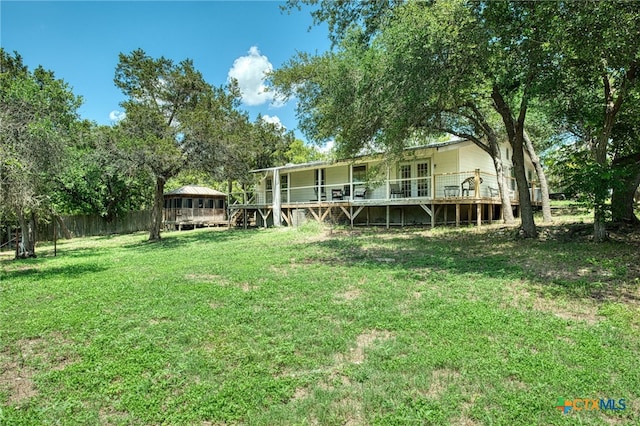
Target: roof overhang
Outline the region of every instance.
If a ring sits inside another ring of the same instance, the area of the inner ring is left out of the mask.
[[[289,171],[307,169],[314,169],[320,166],[330,166],[342,164],[347,164],[359,160],[369,159],[373,160],[377,157],[386,155],[384,152],[374,152],[376,153],[364,154],[346,159],[341,159],[334,161],[316,161],[304,163],[292,164],[288,164],[281,166],[251,170],[250,173],[265,173],[272,172],[276,170],[283,171]],[[447,141],[412,147],[405,148],[402,152],[413,152],[426,149],[436,149],[455,145],[467,142],[470,142],[466,139],[456,138]]]

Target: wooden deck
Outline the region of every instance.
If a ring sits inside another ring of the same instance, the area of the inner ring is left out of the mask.
[[[342,222],[353,227],[358,225],[387,226],[427,225],[433,227],[437,225],[452,225],[459,226],[463,223],[480,225],[502,219],[502,209],[501,200],[497,197],[451,196],[453,197],[429,198],[425,197],[417,198],[360,199],[283,202],[281,206],[282,223],[292,227],[294,218],[302,210],[307,218],[320,222],[329,221],[336,223]],[[270,217],[273,221],[273,205],[265,203],[260,204],[251,203],[230,205],[230,217],[238,216],[239,212],[245,211],[255,215],[260,225],[269,226]],[[518,201],[510,202],[516,213],[519,205]]]

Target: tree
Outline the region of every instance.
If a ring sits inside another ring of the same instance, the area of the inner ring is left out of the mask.
[[[122,103],[127,115],[121,125],[130,142],[128,147],[138,164],[145,167],[154,178],[154,198],[151,211],[151,225],[149,241],[159,240],[162,221],[163,195],[166,181],[185,167],[189,151],[199,140],[191,140],[193,132],[188,128],[188,124],[194,124],[189,119],[202,103],[217,101],[217,94],[194,67],[192,60],[184,60],[176,65],[172,60],[162,57],[155,59],[150,57],[140,48],[127,55],[120,53],[114,81],[129,99]]]
[[[634,225],[640,225],[640,221],[634,211],[634,198],[640,185],[640,123],[637,118],[640,114],[640,91],[636,90],[628,98],[628,107],[622,110],[617,117],[617,124],[612,133],[613,153],[612,164],[614,179],[612,190],[611,205],[612,221],[626,223]]]
[[[313,146],[306,145],[302,140],[296,138],[291,143],[285,153],[285,163],[299,164],[314,161],[323,160],[325,156]]]
[[[558,73],[547,81],[547,101],[554,105],[555,111],[565,129],[573,135],[576,148],[572,151],[586,153],[580,165],[572,169],[576,176],[582,176],[584,185],[592,190],[589,196],[594,209],[594,241],[606,240],[606,223],[609,212],[607,201],[610,191],[621,176],[616,172],[623,163],[621,144],[625,140],[623,127],[638,120],[631,111],[637,111],[636,104],[630,99],[637,93],[640,70],[640,46],[637,41],[640,30],[640,11],[635,2],[564,2],[557,8],[559,29],[553,33],[553,50],[557,52]],[[631,172],[629,179],[634,180]]]
[[[38,215],[47,213],[50,208],[50,197],[52,177],[56,174],[64,156],[65,146],[74,130],[77,119],[76,109],[81,105],[81,99],[75,96],[64,81],[55,78],[54,73],[38,66],[32,73],[22,63],[21,57],[15,52],[13,56],[0,48],[0,151],[2,155],[0,159],[0,209],[10,210],[16,217],[22,232],[22,237],[18,254],[21,257],[35,257],[36,235]]]
[[[77,214],[96,214],[109,222],[129,211],[142,209],[146,207],[149,191],[149,177],[145,170],[140,168],[123,147],[126,143],[122,130],[119,126],[99,126],[84,121],[77,136],[67,149],[66,161],[61,168],[61,173],[55,177],[55,189],[53,196],[58,212]]]
[[[532,85],[530,77],[543,67],[546,56],[539,54],[533,61],[525,62],[526,49],[519,53],[518,60],[505,61],[505,46],[495,47],[496,35],[506,22],[494,19],[493,2],[476,7],[472,4],[453,2],[440,2],[396,4],[392,2],[376,2],[377,11],[348,2],[333,5],[323,2],[314,17],[327,20],[336,31],[332,36],[341,42],[338,54],[330,53],[316,59],[301,54],[275,75],[274,82],[281,88],[293,88],[301,99],[299,114],[308,135],[321,141],[330,137],[333,130],[340,150],[357,151],[372,141],[386,145],[400,146],[415,130],[444,131],[471,139],[494,158],[498,176],[502,176],[502,165],[496,139],[500,133],[494,129],[492,114],[499,113],[513,148],[515,175],[519,186],[524,236],[536,236],[524,161],[524,127],[529,98],[527,91]],[[528,10],[516,8],[507,17],[513,29],[528,14]],[[499,36],[512,46],[517,44],[519,35],[505,32]],[[350,28],[346,18],[355,14],[364,28]],[[510,211],[510,204],[505,192],[501,186],[504,211]],[[544,193],[548,194],[542,169],[538,167]],[[514,117],[512,104],[517,106],[518,117]],[[498,178],[499,185],[504,187],[504,179]],[[305,80],[314,82],[306,85],[300,83]],[[533,144],[527,146],[533,154]]]

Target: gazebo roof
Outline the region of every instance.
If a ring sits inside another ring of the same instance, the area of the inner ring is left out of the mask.
[[[186,185],[188,186],[183,186],[168,192],[164,193],[164,196],[171,195],[181,195],[204,196],[212,196],[225,197],[228,195],[214,189],[202,186],[192,185]]]

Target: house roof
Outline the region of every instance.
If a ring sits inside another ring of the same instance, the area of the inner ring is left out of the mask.
[[[385,153],[379,152],[376,153],[366,154],[356,156],[350,159],[340,159],[336,161],[315,161],[304,163],[292,164],[288,164],[281,166],[252,170],[249,172],[255,173],[271,171],[276,169],[283,170],[301,169],[344,162],[358,158],[371,157],[378,155],[382,155]],[[455,137],[443,142],[436,142],[418,146],[405,148],[404,151],[412,151],[431,148],[439,148],[451,145],[460,144],[469,140]]]
[[[190,195],[213,196],[222,196],[226,197],[228,195],[214,189],[202,186],[194,185],[186,185],[168,192],[164,193],[165,196],[170,195]]]

